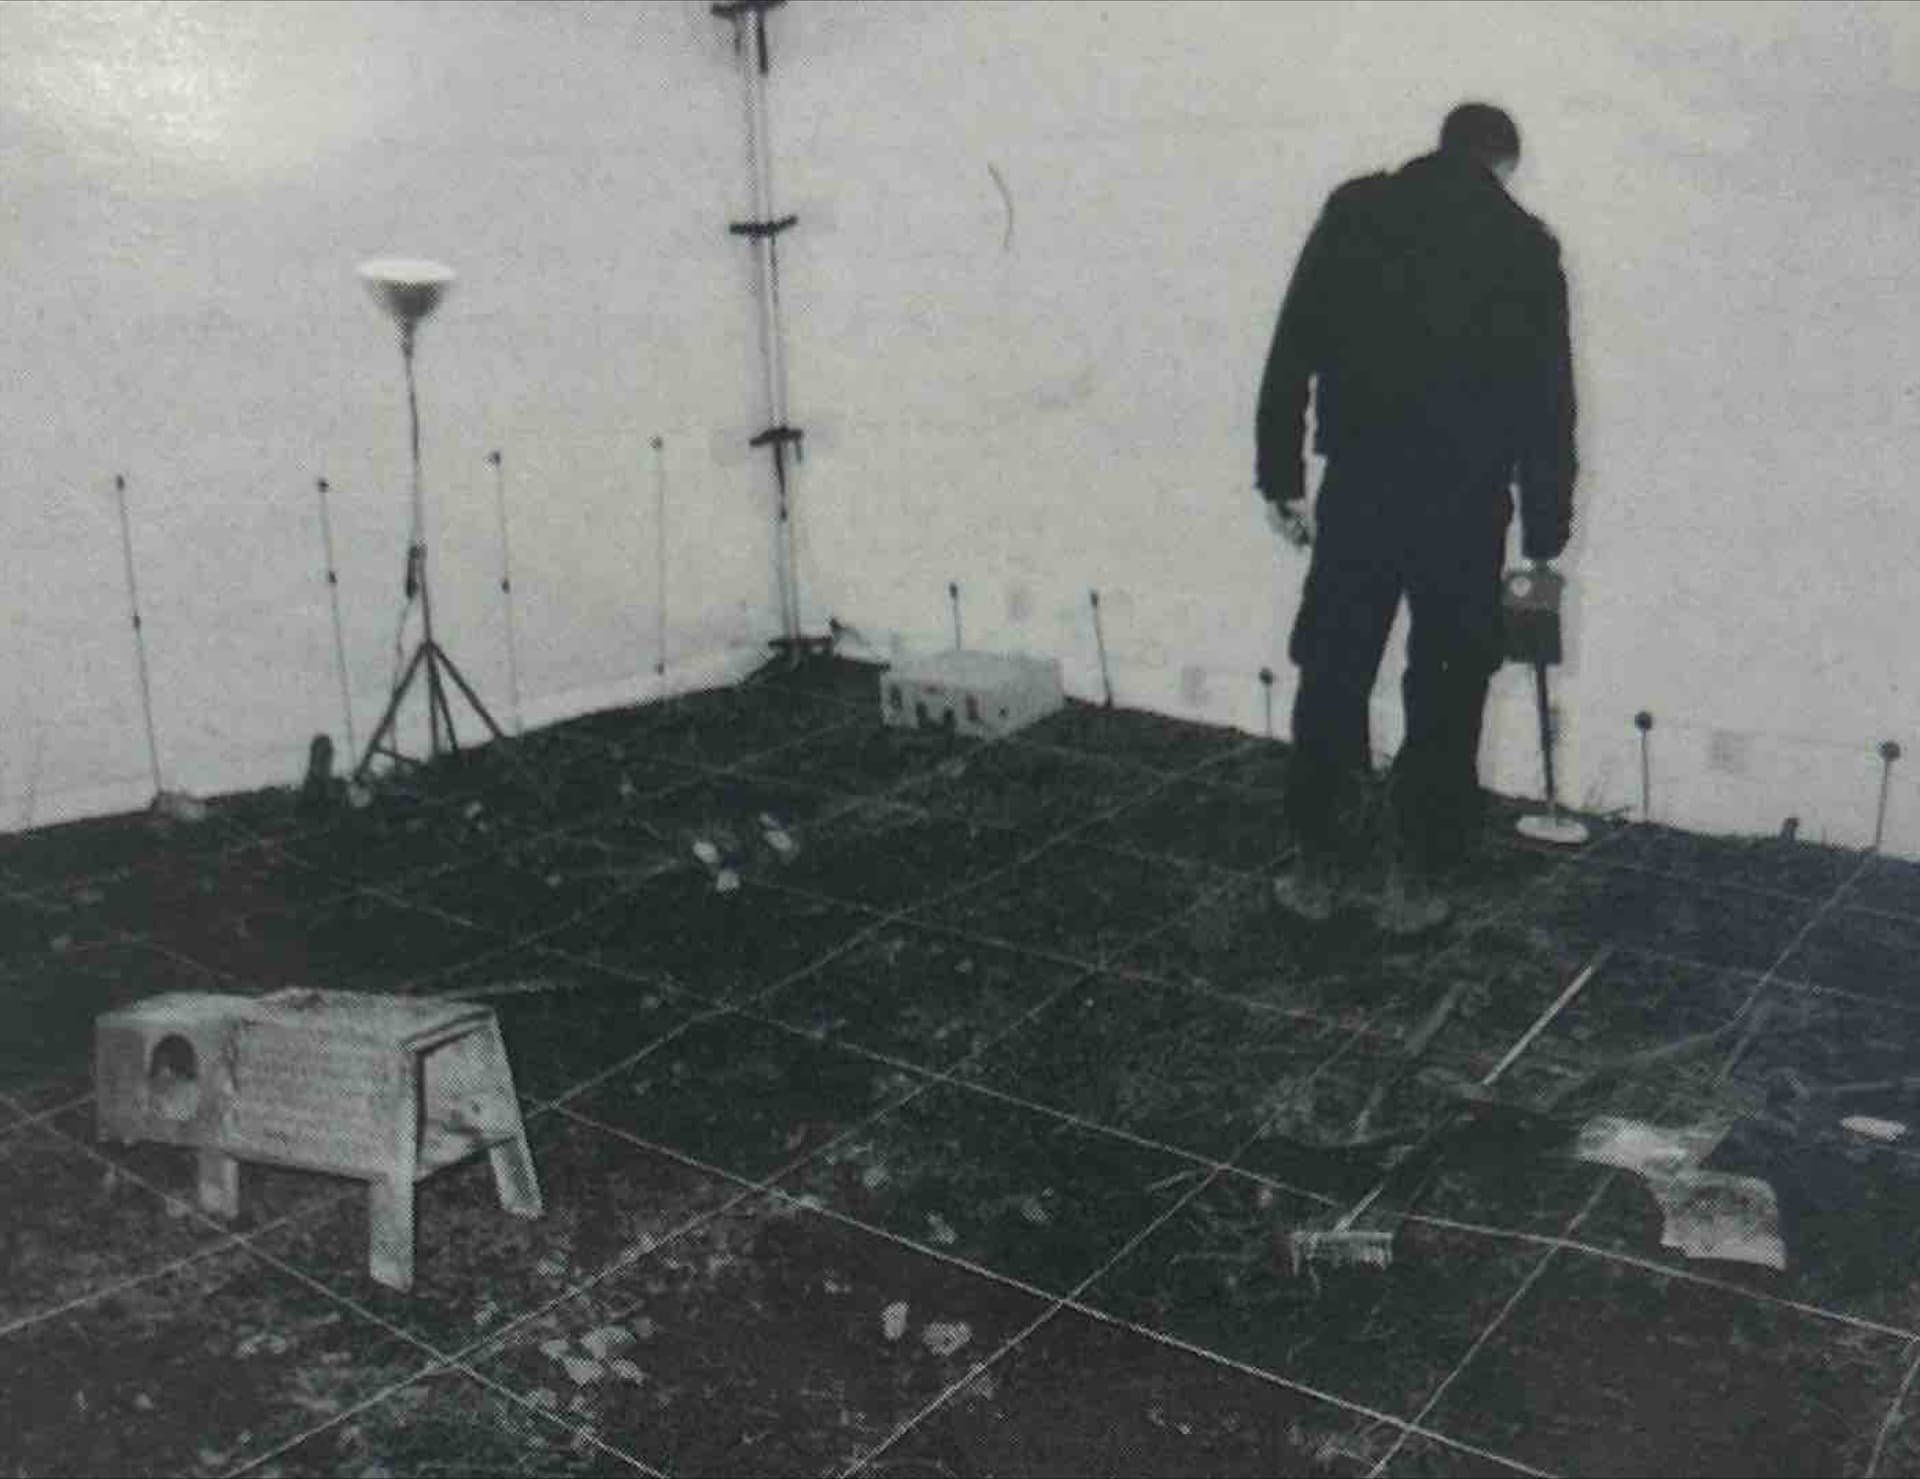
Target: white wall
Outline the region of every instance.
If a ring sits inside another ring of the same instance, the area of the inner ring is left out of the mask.
[[[1251,407],[1274,311],[1300,241],[1334,183],[1424,150],[1445,107],[1468,95],[1508,104],[1528,140],[1516,192],[1561,234],[1573,280],[1585,467],[1565,671],[1564,794],[1598,806],[1638,802],[1637,709],[1654,711],[1655,812],[1691,826],[1771,831],[1791,811],[1807,836],[1857,842],[1872,835],[1882,738],[1920,743],[1906,637],[1920,517],[1906,486],[1920,345],[1907,263],[1920,225],[1908,152],[1920,124],[1920,13],[1905,5],[1380,5],[797,1],[771,17],[775,205],[802,218],[781,244],[793,407],[809,438],[795,487],[809,625],[836,614],[890,652],[945,644],[948,579],[961,582],[968,643],[1061,654],[1076,693],[1099,691],[1086,591],[1098,586],[1121,699],[1259,730],[1264,664],[1283,733],[1291,684],[1283,646],[1302,571],[1268,534],[1249,488]],[[448,644],[498,708],[506,707],[489,448],[507,455],[528,720],[650,690],[655,618],[652,435],[667,440],[672,648],[679,682],[740,666],[776,628],[766,459],[741,444],[763,421],[749,254],[723,227],[748,209],[743,114],[730,30],[699,0],[630,5],[426,3],[13,4],[0,6],[0,159],[7,195],[0,605],[0,826],[146,800],[148,784],[109,488],[129,474],[165,778],[197,791],[294,778],[312,731],[341,733],[312,479],[330,477],[360,738],[386,695],[404,530],[404,418],[394,340],[351,274],[372,253],[436,255],[463,275],[420,347],[438,615]],[[1539,784],[1525,675],[1501,679],[1488,749],[1490,780],[1517,793]],[[1920,851],[1919,754],[1897,767],[1888,843]],[[1397,741],[1393,665],[1381,683],[1380,747]]]
[[[1910,154],[1920,121],[1920,12],[1907,5],[1412,5],[836,3],[778,14],[773,108],[781,205],[802,217],[788,249],[795,420],[809,428],[803,530],[816,620],[831,611],[885,649],[940,646],[948,639],[947,580],[962,584],[967,643],[1061,654],[1077,692],[1099,691],[1086,591],[1098,585],[1121,698],[1260,728],[1259,668],[1274,667],[1281,728],[1291,691],[1283,644],[1302,569],[1275,546],[1250,490],[1251,410],[1273,317],[1295,254],[1326,192],[1344,177],[1425,151],[1448,105],[1478,95],[1510,107],[1527,143],[1516,194],[1557,229],[1572,277],[1584,462],[1579,531],[1563,566],[1576,584],[1569,666],[1556,677],[1564,712],[1563,795],[1607,807],[1639,803],[1638,709],[1654,712],[1655,814],[1704,829],[1771,830],[1796,813],[1804,836],[1863,842],[1873,835],[1882,739],[1920,740],[1920,695],[1908,670],[1920,513],[1911,489],[1920,320],[1909,264],[1920,225]],[[1515,670],[1499,682],[1488,755],[1492,782],[1515,793],[1539,788],[1529,680]],[[1916,756],[1896,771],[1888,846],[1920,849]],[[1380,745],[1397,742],[1397,668],[1381,684]],[[1014,199],[1010,228],[993,170]]]
[[[438,257],[462,275],[449,301],[420,331],[419,364],[437,631],[504,723],[510,716],[491,449],[504,454],[527,721],[650,691],[658,658],[654,435],[666,443],[670,683],[709,679],[749,660],[776,629],[765,461],[742,445],[760,421],[750,255],[725,226],[746,211],[745,131],[730,29],[701,5],[335,3],[13,4],[0,5],[0,159],[9,229],[0,238],[7,452],[1,468],[0,827],[143,803],[151,796],[111,479],[127,474],[165,783],[203,792],[298,779],[310,735],[329,729],[345,754],[314,479],[329,477],[358,736],[365,743],[388,692],[406,534],[406,420],[396,336],[353,275],[374,254]]]

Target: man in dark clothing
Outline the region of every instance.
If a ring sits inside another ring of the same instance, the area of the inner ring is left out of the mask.
[[[1576,453],[1566,285],[1554,236],[1513,201],[1503,186],[1521,154],[1517,128],[1500,109],[1469,102],[1448,114],[1437,150],[1388,173],[1353,179],[1333,192],[1303,249],[1278,320],[1258,403],[1256,483],[1282,533],[1313,552],[1288,652],[1299,673],[1285,811],[1301,848],[1297,867],[1275,885],[1282,903],[1313,919],[1330,915],[1362,780],[1371,767],[1368,705],[1393,619],[1404,596],[1411,616],[1403,697],[1406,733],[1389,780],[1396,848],[1381,924],[1405,932],[1435,926],[1448,912],[1430,882],[1463,857],[1480,812],[1477,761],[1487,689],[1502,660],[1500,579],[1517,487],[1525,556],[1539,563],[1558,557],[1569,538]],[[1304,512],[1303,418],[1312,384],[1317,449],[1327,462],[1311,525]]]

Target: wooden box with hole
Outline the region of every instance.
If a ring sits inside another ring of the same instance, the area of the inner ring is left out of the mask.
[[[257,997],[183,992],[156,996],[96,1018],[94,1071],[98,1136],[102,1141],[163,1143],[197,1149],[199,1205],[212,1216],[233,1217],[239,1212],[239,1163],[246,1160],[369,1180],[369,1267],[374,1280],[405,1292],[413,1282],[415,1186],[430,1174],[482,1150],[489,1154],[501,1206],[519,1217],[539,1217],[543,1204],[503,1044],[492,1009],[469,1004],[292,988]]]
[[[961,734],[988,737],[1009,733],[1032,724],[1065,706],[1059,661],[958,649],[896,664],[881,673],[882,715],[885,725],[904,728],[944,728]]]

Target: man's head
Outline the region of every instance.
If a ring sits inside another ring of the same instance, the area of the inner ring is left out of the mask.
[[[1493,172],[1504,182],[1518,165],[1521,149],[1518,130],[1511,117],[1502,109],[1486,103],[1465,102],[1451,110],[1441,126],[1440,152],[1472,158]]]

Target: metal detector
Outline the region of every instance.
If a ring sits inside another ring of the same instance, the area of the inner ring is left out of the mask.
[[[1547,813],[1520,817],[1515,831],[1529,840],[1560,846],[1580,846],[1590,839],[1586,825],[1561,811],[1557,797],[1554,762],[1555,733],[1547,670],[1561,661],[1562,651],[1560,612],[1565,580],[1544,562],[1535,562],[1528,567],[1509,571],[1503,580],[1504,643],[1506,660],[1525,662],[1532,666]]]

